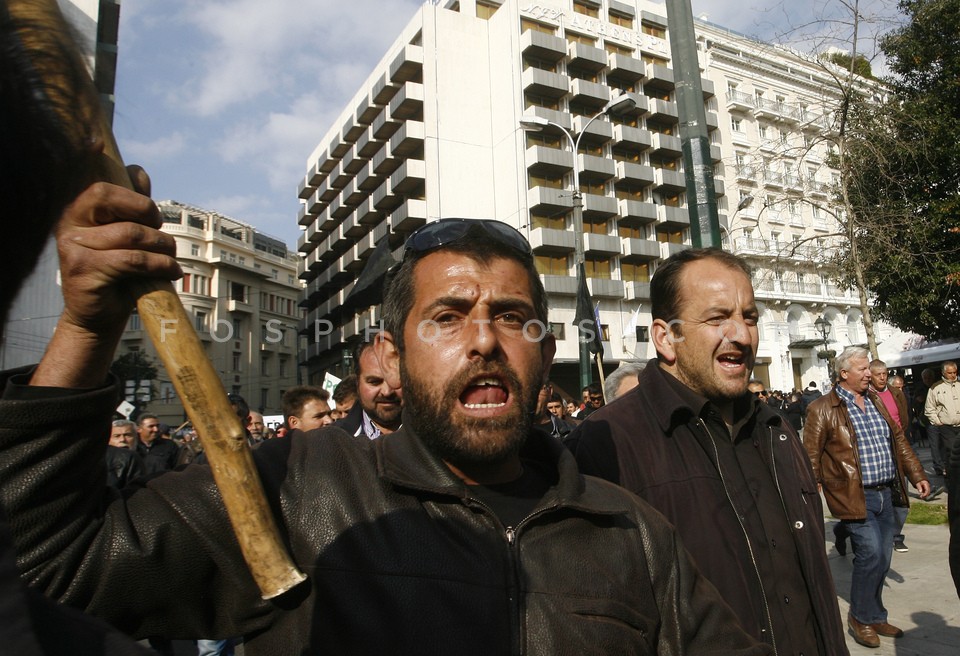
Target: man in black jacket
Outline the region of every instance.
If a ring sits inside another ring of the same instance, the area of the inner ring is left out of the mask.
[[[832,577],[825,556],[822,509],[810,464],[794,431],[780,415],[747,391],[758,345],[758,309],[755,303],[749,269],[741,259],[717,249],[692,249],[679,252],[660,265],[651,283],[653,325],[650,331],[659,356],[640,373],[639,386],[591,416],[572,433],[568,442],[584,472],[615,482],[644,498],[673,522],[702,572],[718,589],[751,635],[791,654],[847,654]]]
[[[555,344],[547,332],[545,296],[527,242],[514,230],[499,222],[437,221],[412,234],[383,311],[387,330],[375,347],[387,379],[407,394],[403,429],[377,440],[359,440],[335,428],[266,443],[253,453],[262,481],[297,566],[309,574],[309,582],[274,601],[262,601],[244,565],[208,468],[198,465],[150,479],[119,497],[105,498],[101,487],[103,442],[86,426],[102,423],[117,401],[101,352],[115,348],[118,334],[99,327],[121,325],[130,305],[118,283],[128,275],[176,276],[170,245],[152,229],[101,230],[137,216],[125,191],[101,186],[74,208],[60,234],[68,309],[57,330],[58,339],[36,370],[0,376],[5,398],[0,403],[0,500],[15,530],[21,571],[44,592],[102,616],[137,635],[216,638],[244,634],[247,654],[338,653],[450,654],[667,653],[763,654],[770,650],[751,641],[690,561],[671,528],[644,503],[612,485],[580,476],[571,457],[557,441],[530,429],[530,411],[551,362]]]

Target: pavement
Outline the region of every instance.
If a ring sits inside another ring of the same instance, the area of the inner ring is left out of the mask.
[[[960,600],[949,570],[948,557],[949,530],[947,524],[931,526],[907,523],[904,528],[905,542],[909,549],[907,553],[894,552],[892,562],[883,593],[883,600],[888,612],[888,621],[904,630],[904,637],[897,639],[882,637],[880,648],[867,648],[856,643],[847,630],[847,643],[851,656],[957,656],[960,652]],[[834,547],[832,526],[837,522],[826,514],[827,554],[838,593],[838,600],[845,627],[848,608],[853,555],[848,542],[848,554],[841,557]],[[933,488],[943,484],[943,477],[934,475],[928,447],[914,448],[926,468]],[[930,501],[923,501],[911,497],[911,503],[946,505],[948,495],[944,493]]]

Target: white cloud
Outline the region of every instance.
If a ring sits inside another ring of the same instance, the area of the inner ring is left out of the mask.
[[[125,140],[123,144],[124,154],[130,161],[138,161],[170,159],[184,152],[186,143],[184,135],[180,132],[176,132],[158,138],[148,142],[132,140]]]
[[[295,90],[295,86],[313,78],[321,89],[342,66],[352,67],[357,60],[369,62],[364,68],[368,69],[409,19],[418,3],[413,0],[384,2],[380,0],[291,0],[281,3],[272,3],[259,0],[236,0],[229,2],[210,2],[191,5],[184,15],[187,22],[206,36],[205,45],[198,57],[202,71],[185,85],[181,98],[198,115],[209,116],[267,94],[283,96]]]

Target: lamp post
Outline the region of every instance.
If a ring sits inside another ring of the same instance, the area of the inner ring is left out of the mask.
[[[602,109],[590,118],[576,136],[563,126],[540,116],[526,116],[520,119],[520,126],[526,131],[541,131],[548,126],[556,128],[566,136],[571,146],[574,160],[573,167],[573,212],[575,247],[575,264],[578,286],[584,262],[583,221],[583,201],[579,178],[579,170],[577,159],[580,140],[594,121],[605,115],[620,113],[636,107],[636,101],[627,94],[623,94],[608,102]],[[591,383],[589,346],[579,334],[579,368],[581,389]]]
[[[832,324],[821,315],[814,323],[815,328],[820,335],[823,341],[823,350],[818,353],[818,358],[826,361],[828,369],[828,379],[832,379],[833,364],[833,360],[836,354],[835,351],[829,350],[827,338],[832,328]]]

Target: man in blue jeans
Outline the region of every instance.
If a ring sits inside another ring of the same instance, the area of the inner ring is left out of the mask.
[[[909,507],[904,475],[910,480],[924,499],[930,494],[930,486],[922,467],[900,427],[870,385],[869,351],[860,347],[848,347],[836,358],[835,371],[838,382],[830,393],[813,402],[808,408],[803,439],[815,473],[831,513],[841,521],[840,533],[850,536],[854,555],[848,624],[855,641],[867,647],[880,647],[879,636],[902,637],[903,631],[889,622],[882,600],[882,590],[892,556],[894,536],[898,529],[895,507]]]

